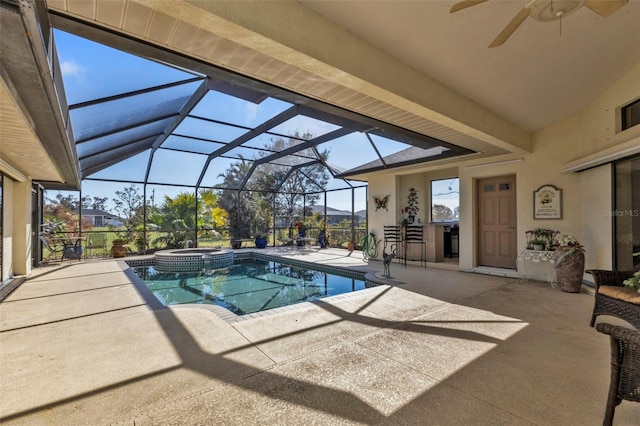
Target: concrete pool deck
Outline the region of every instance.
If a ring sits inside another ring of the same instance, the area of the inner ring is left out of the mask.
[[[392,264],[390,273],[402,284],[376,287],[364,291],[280,309],[237,322],[226,321],[202,305],[161,308],[148,293],[134,285],[120,260],[73,262],[39,269],[0,304],[0,424],[123,425],[375,424],[506,425],[601,425],[609,383],[609,339],[588,326],[593,303],[592,295],[563,293],[544,283],[438,269]],[[345,250],[271,250],[276,255],[347,267],[382,270],[381,262],[364,263],[358,251],[347,257]],[[614,425],[638,425],[640,418],[640,405],[625,401],[617,408]]]

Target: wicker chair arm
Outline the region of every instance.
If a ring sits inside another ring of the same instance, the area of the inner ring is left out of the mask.
[[[601,285],[612,286],[624,286],[623,281],[633,276],[634,271],[616,271],[610,270],[590,269],[585,271],[593,276],[596,287],[597,290]]]
[[[640,331],[620,326],[614,325],[607,323],[600,323],[596,325],[596,330],[602,333],[607,334],[617,339],[633,345],[640,346]]]

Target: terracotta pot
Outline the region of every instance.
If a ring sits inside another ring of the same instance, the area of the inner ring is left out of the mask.
[[[113,244],[111,249],[111,253],[113,258],[118,258],[125,257],[127,252],[126,247],[122,244]]]
[[[554,253],[553,258],[556,275],[556,281],[561,291],[575,293],[580,292],[583,278],[584,270],[585,257],[583,252],[579,250],[561,249],[557,249]]]

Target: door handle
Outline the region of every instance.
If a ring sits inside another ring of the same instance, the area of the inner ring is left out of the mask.
[[[514,225],[509,225],[508,227],[511,229],[515,229],[517,227]]]

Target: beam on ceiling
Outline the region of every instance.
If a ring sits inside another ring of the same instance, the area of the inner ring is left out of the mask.
[[[83,178],[96,173],[126,159],[134,156],[149,149],[154,139],[155,138],[149,138],[112,151],[112,154],[106,158],[95,157],[92,161],[83,160],[82,167],[84,175]]]
[[[358,129],[350,128],[340,128],[333,131],[309,140],[307,141],[290,147],[268,156],[263,157],[255,160],[255,163],[260,164],[266,163],[274,160],[318,145],[341,137],[358,131]]]
[[[134,145],[142,141],[147,141],[151,139],[155,138],[159,136],[159,134],[155,134],[151,135],[148,135],[142,138],[132,141],[124,141],[121,145],[106,147],[98,151],[87,154],[80,157],[80,162],[82,163],[86,160],[96,156],[103,155],[110,152],[114,151],[119,150],[128,146]],[[127,159],[131,156],[129,152],[125,153]]]
[[[297,170],[307,167],[319,164],[322,163],[318,160],[308,163],[301,164],[294,166],[291,167],[278,186],[275,190],[274,192],[279,192],[281,188],[290,176]],[[317,186],[321,188],[316,181],[308,177],[308,175],[304,174],[305,176]]]
[[[298,112],[298,107],[295,105],[264,122],[252,130],[244,134],[222,147],[210,154],[204,166],[200,176],[197,182],[197,186],[199,187],[213,158],[221,155],[231,150],[256,137],[270,129],[296,116]]]
[[[176,113],[172,113],[158,117],[157,117],[132,124],[112,130],[91,136],[83,139],[79,139],[76,141],[76,145],[82,144],[88,142],[118,133],[133,129],[134,128],[140,127],[167,119],[178,115]]]
[[[157,150],[162,144],[176,129],[188,115],[209,91],[209,85],[206,79],[196,90],[193,94],[183,106],[178,113],[174,121],[167,126],[162,135],[159,135],[152,145],[144,180],[146,182],[148,178],[151,168],[154,156]]]
[[[205,79],[207,77],[197,77],[189,79],[165,84],[143,89],[128,92],[110,96],[77,103],[69,106],[69,110],[73,110],[87,107],[122,99],[130,98],[131,97],[145,94],[183,85],[188,84]]]

